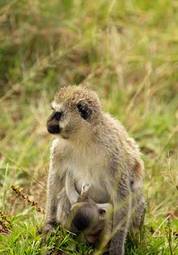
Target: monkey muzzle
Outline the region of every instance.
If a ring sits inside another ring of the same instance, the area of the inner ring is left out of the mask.
[[[59,122],[61,118],[62,114],[61,112],[53,112],[49,117],[47,121],[47,129],[49,133],[54,134],[59,134],[61,131],[62,130],[59,125]]]
[[[79,212],[77,212],[72,221],[71,230],[72,232],[77,234],[80,233],[89,227],[90,223],[90,221],[89,217],[85,216],[87,215],[82,215],[79,209]]]
[[[59,125],[50,125],[52,124],[49,125],[48,123],[47,128],[48,132],[52,134],[59,134],[61,130],[59,127]]]

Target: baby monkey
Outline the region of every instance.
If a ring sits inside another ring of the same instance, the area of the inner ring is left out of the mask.
[[[70,201],[74,201],[74,193],[78,196],[77,201],[72,204],[70,213],[69,218],[68,227],[72,232],[77,234],[81,233],[84,237],[87,242],[95,247],[99,250],[103,250],[107,244],[108,241],[111,236],[112,226],[112,204],[108,203],[99,204],[94,202],[89,196],[89,192],[91,187],[89,184],[83,184],[81,194],[78,194],[74,186],[75,185],[66,186],[70,187],[70,192],[72,190],[76,192],[68,193],[67,191],[67,195]],[[68,177],[65,179],[69,181]]]

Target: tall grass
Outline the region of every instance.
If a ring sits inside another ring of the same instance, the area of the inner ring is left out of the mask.
[[[91,252],[85,245],[79,243],[67,234],[61,234],[63,239],[49,239],[47,246],[41,248],[40,237],[35,231],[38,221],[42,225],[43,219],[42,215],[20,200],[11,189],[11,185],[20,186],[31,199],[38,202],[40,207],[44,208],[50,139],[45,127],[46,118],[50,111],[49,103],[57,88],[70,84],[86,84],[96,90],[102,100],[105,110],[113,114],[116,118],[120,119],[140,145],[145,163],[145,193],[148,203],[144,237],[137,248],[128,243],[127,253],[140,255],[147,254],[176,254],[177,250],[178,216],[178,176],[177,172],[178,158],[177,150],[178,142],[178,75],[177,71],[178,65],[178,1],[159,0],[153,1],[143,1],[137,0],[129,1],[107,1],[55,0],[51,1],[27,0],[1,0],[0,5],[0,104],[1,109],[0,120],[0,184],[1,188],[0,197],[0,210],[8,216],[12,225],[8,233],[0,236],[0,254],[44,254],[46,250],[53,250],[57,247],[71,254],[83,254]],[[4,220],[0,218],[0,225]]]

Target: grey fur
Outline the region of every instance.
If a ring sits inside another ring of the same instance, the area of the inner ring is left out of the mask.
[[[110,115],[103,112],[97,95],[93,92],[84,88],[75,86],[62,88],[56,95],[53,104],[54,109],[63,113],[63,117],[59,122],[59,127],[60,133],[56,135],[56,139],[53,141],[48,182],[48,188],[46,214],[46,223],[48,227],[51,222],[56,222],[65,226],[70,212],[71,204],[68,198],[65,187],[66,179],[66,174],[69,173],[73,176],[76,190],[80,194],[83,183],[87,183],[91,185],[90,197],[97,203],[109,203],[113,206],[112,233],[109,251],[109,255],[124,255],[124,247],[127,234],[131,227],[139,227],[144,209],[144,201],[142,193],[143,173],[143,163],[140,157],[140,152],[138,147],[134,140],[129,137],[125,129],[120,122],[111,117]],[[85,120],[80,116],[76,106],[80,101],[85,102],[92,113],[89,119]]]

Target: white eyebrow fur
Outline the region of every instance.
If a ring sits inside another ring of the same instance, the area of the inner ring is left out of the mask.
[[[60,111],[62,105],[61,104],[57,104],[54,100],[51,104],[51,106],[54,110],[59,111]]]

